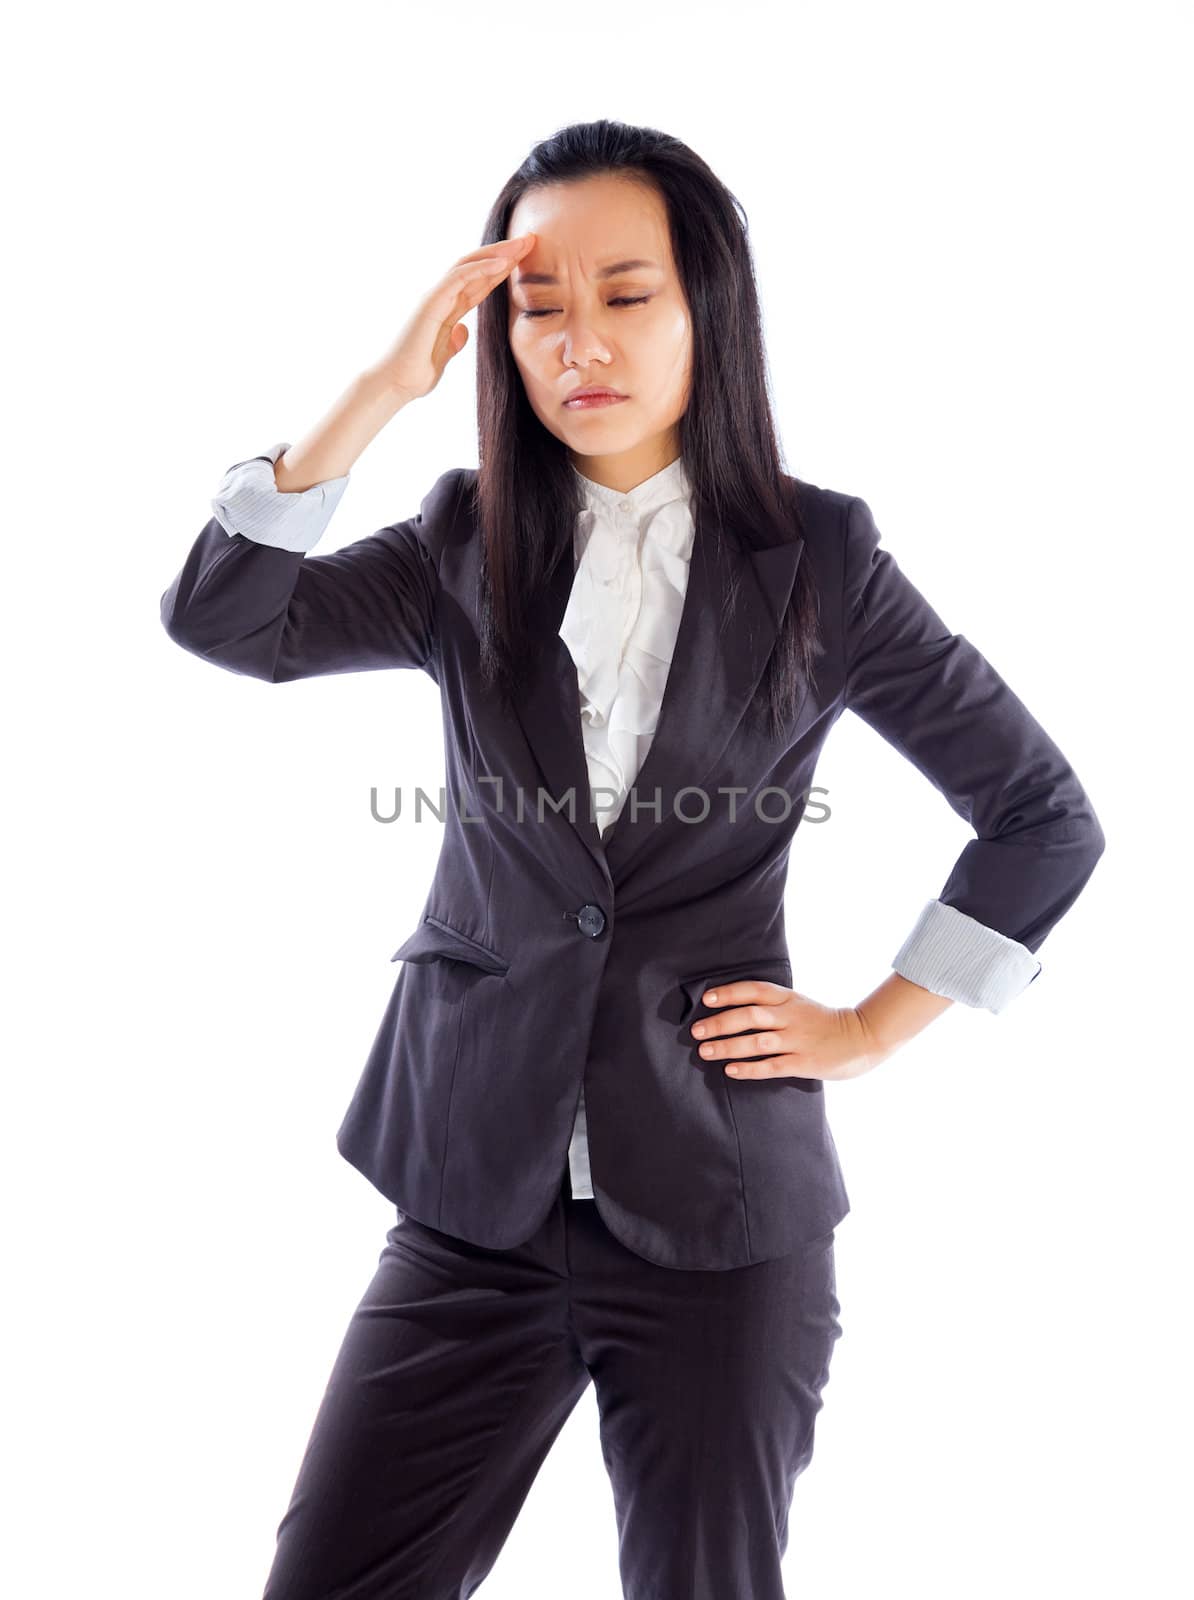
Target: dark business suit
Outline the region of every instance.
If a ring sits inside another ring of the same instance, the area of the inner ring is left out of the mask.
[[[341,1152],[396,1206],[399,1218],[340,1356],[280,1541],[270,1598],[327,1591],[297,1585],[318,1545],[324,1582],[346,1581],[348,1547],[369,1567],[369,1594],[467,1595],[492,1561],[545,1450],[590,1376],[597,1378],[628,1595],[777,1596],[791,1482],[807,1459],[836,1326],[831,1235],[850,1207],[817,1079],[733,1080],[697,1055],[690,1028],[712,983],[748,975],[790,984],[783,901],[788,852],[827,732],[844,709],[854,709],[920,768],[974,828],[938,899],[1034,952],[1080,893],[1104,846],[1099,823],[1070,764],[980,652],[949,630],[882,547],[865,501],[796,481],[801,519],[790,540],[750,553],[705,527],[696,538],[680,630],[655,737],[623,810],[603,841],[590,817],[574,667],[557,633],[573,576],[566,540],[534,618],[547,647],[512,717],[480,691],[475,600],[479,547],[468,495],[475,473],[459,468],[441,476],[415,516],[325,557],[304,557],[205,525],[161,606],[172,639],[223,667],[270,681],[392,667],[422,668],[442,691],[449,803],[442,851],[420,923],[394,955],[404,963],[337,1140]],[[433,1394],[422,1425],[451,1441],[453,1467],[435,1507],[414,1515],[380,1485],[381,1461],[418,1445],[417,1430],[391,1438],[369,1410],[379,1379],[425,1348],[411,1341],[412,1287],[446,1282],[449,1261],[457,1282],[476,1283],[486,1308],[467,1326],[451,1298],[434,1302],[444,1334],[476,1340],[468,1359],[423,1374]],[[745,718],[803,559],[817,578],[824,645],[814,692],[778,741]],[[582,1079],[596,1207],[571,1200],[560,1181]],[[660,1268],[671,1269],[663,1346],[626,1358],[661,1290]],[[328,1506],[347,1480],[360,1542],[326,1544]],[[717,1347],[684,1345],[682,1305],[700,1306]],[[736,1345],[779,1332],[778,1350],[747,1376]],[[680,1549],[663,1529],[716,1503]],[[719,635],[720,597],[740,577],[738,618]],[[525,1289],[510,1321],[510,1283]],[[462,1384],[471,1410],[454,1424]]]

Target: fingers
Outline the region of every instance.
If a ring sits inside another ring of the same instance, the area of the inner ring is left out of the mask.
[[[801,1078],[807,1081],[826,1078],[828,1074],[812,1069],[805,1059],[789,1054],[775,1054],[765,1061],[731,1062],[724,1067],[724,1074],[734,1078],[772,1079],[784,1077],[791,1078]]]
[[[516,248],[509,248],[510,242],[504,241],[480,255],[464,259],[454,265],[432,292],[425,304],[423,316],[437,325],[452,325],[489,295],[496,286],[507,277],[524,253],[526,246],[516,240]]]
[[[703,1019],[692,1026],[692,1034],[702,1041],[699,1045],[700,1065],[724,1062],[724,1073],[734,1077],[771,1077],[804,1074],[807,1070],[790,1051],[790,1042],[779,1027],[776,1009],[765,1004],[751,1003],[739,1006],[714,1018]],[[745,987],[778,989],[781,994],[787,993],[777,985],[760,982]],[[746,1033],[739,1030],[752,1023],[758,1031]],[[745,1058],[762,1057],[767,1059],[745,1061]],[[725,987],[717,993],[725,997]]]
[[[446,281],[457,279],[462,287],[481,298],[506,276],[533,245],[535,234],[526,234],[510,240],[499,241],[461,258],[450,271]]]
[[[512,265],[533,246],[536,236],[533,232],[485,245],[459,258],[456,265],[465,266],[477,263],[484,264],[488,262],[507,262]]]
[[[786,1049],[782,1033],[773,1029],[765,1030],[748,1034],[740,1033],[720,1041],[703,1041],[699,1047],[699,1054],[703,1061],[726,1060],[744,1057],[773,1055]]]
[[[483,300],[535,243],[535,234],[526,234],[485,246],[459,259],[419,301],[393,343],[375,369],[383,373],[396,392],[413,399],[429,394],[437,385],[448,362],[462,351],[470,338],[468,328],[460,323],[467,312]]]
[[[769,980],[741,979],[734,982],[704,990],[700,997],[704,1005],[722,1007],[737,1005],[749,1005],[752,1001],[772,1005],[781,1003],[793,992]],[[720,1018],[702,1019],[702,1026],[709,1026],[709,1032],[717,1031],[712,1025]]]
[[[834,1068],[814,1064],[816,1040],[804,1030],[794,1031],[795,1018],[789,1002],[795,1001],[798,1017],[807,1001],[794,990],[766,980],[746,979],[704,991],[701,997],[705,1004],[723,1007],[716,1015],[703,1018],[689,1026],[695,1043],[699,1040],[698,1065],[721,1063],[725,1074],[735,1078],[771,1079],[781,1077],[820,1079],[839,1075]]]
[[[699,1054],[703,1060],[719,1060],[734,1056],[759,1055],[784,1050],[782,1035],[775,1031],[779,1023],[777,1009],[791,992],[779,985],[765,980],[739,980],[718,988],[704,991],[701,998],[706,1003],[730,1008],[715,1016],[703,1018],[691,1025],[690,1034],[700,1043]],[[765,1031],[746,1035],[741,1030],[750,1025]]]

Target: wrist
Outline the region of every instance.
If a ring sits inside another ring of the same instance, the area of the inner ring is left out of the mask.
[[[857,1058],[870,1067],[876,1066],[898,1047],[898,1043],[884,1036],[876,1025],[872,1015],[862,1004],[849,1010]]]
[[[415,397],[396,383],[384,367],[375,366],[364,369],[357,377],[357,387],[374,405],[385,410],[389,416],[394,415]]]
[[[860,1027],[870,1047],[883,1055],[890,1054],[924,1029],[932,1021],[955,1002],[893,972],[877,988],[854,1008]]]

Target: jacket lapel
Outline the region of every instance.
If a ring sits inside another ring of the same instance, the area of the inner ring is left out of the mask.
[[[570,822],[574,814],[576,831],[604,872],[605,860],[598,829],[589,814],[589,781],[580,722],[580,694],[575,665],[559,632],[576,571],[571,536],[561,544],[555,564],[530,611],[531,636],[544,642],[522,692],[514,700],[515,709],[542,775],[545,792],[557,803],[572,789],[574,797],[571,815],[567,807],[561,812],[562,821]],[[523,802],[533,814],[537,797],[528,795]]]
[[[698,525],[678,634],[655,733],[642,767],[615,820],[602,839],[589,808],[590,787],[581,726],[579,689],[575,665],[559,633],[575,573],[571,539],[566,541],[532,611],[532,627],[545,644],[514,707],[553,800],[575,791],[575,831],[612,885],[645,846],[664,837],[670,826],[685,826],[674,813],[676,792],[702,783],[730,741],[761,678],[792,591],[804,543],[802,538],[750,552]],[[735,577],[740,585],[735,616],[723,633],[718,626],[724,594]],[[706,804],[703,794],[682,797],[682,815],[699,818]],[[727,796],[708,795],[711,816],[727,803]],[[639,817],[632,818],[632,801],[639,798]],[[560,820],[570,826],[569,812],[564,808]]]

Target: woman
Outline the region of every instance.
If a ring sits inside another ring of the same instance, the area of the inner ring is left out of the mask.
[[[436,878],[337,1142],[398,1211],[375,1275],[349,1325],[280,1530],[266,1598],[471,1595],[491,1568],[554,1437],[591,1380],[615,1502],[624,1595],[780,1600],[793,1482],[807,1462],[837,1337],[833,1232],[850,1207],[824,1111],[823,1082],[867,1073],[955,1001],[999,1011],[1040,972],[1035,952],[1084,886],[1104,846],[1099,823],[1067,760],[985,659],[941,621],[883,548],[866,502],[781,472],[749,248],[735,200],[692,150],[657,131],[602,122],[566,128],[536,148],[495,200],[483,237],[430,291],[392,346],[304,440],[231,467],[161,613],[171,638],[219,666],[270,681],[396,667],[426,670],[442,691],[449,806]],[[854,709],[921,769],[976,828],[939,896],[924,906],[884,981],[857,1007],[830,1008],[794,990],[782,926],[787,853],[828,731],[843,710]],[[364,447],[405,404],[429,394],[469,337],[461,318],[477,305],[480,468],[444,472],[413,516],[323,557],[310,556]]]

